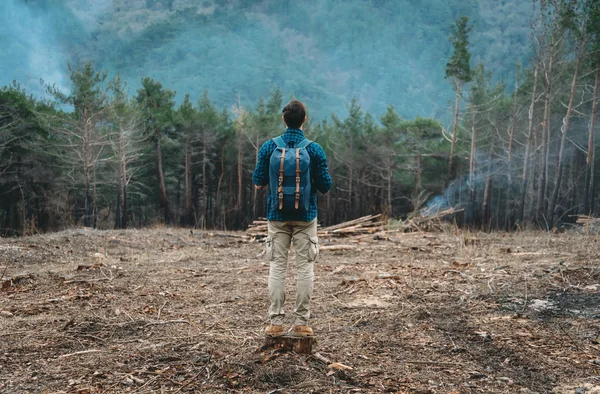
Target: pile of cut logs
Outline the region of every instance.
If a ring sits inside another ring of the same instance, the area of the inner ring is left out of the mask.
[[[374,234],[385,230],[386,224],[382,219],[381,213],[376,215],[370,215],[328,227],[318,229],[318,237],[339,237],[363,235]],[[263,218],[259,218],[259,219],[250,224],[246,232],[248,236],[256,238],[262,238],[267,236],[268,228],[268,224],[267,220]]]
[[[578,218],[577,219],[577,224],[580,224],[587,228],[588,227],[600,226],[600,218],[598,218],[586,215],[573,215]]]
[[[381,213],[376,215],[370,215],[328,227],[318,229],[318,237],[338,237],[353,236],[369,234],[373,234],[386,230],[386,222],[383,221]]]
[[[443,223],[442,219],[453,216],[457,213],[464,211],[461,209],[455,210],[453,207],[445,210],[432,213],[422,214],[406,220],[402,224],[406,230],[405,232],[438,232],[443,231]]]
[[[398,222],[390,225],[385,218],[381,214],[365,216],[328,227],[319,227],[317,235],[321,238],[331,238],[354,237],[363,238],[372,237],[376,239],[386,239],[385,235],[390,233],[409,232],[443,231],[441,219],[451,216],[460,211],[451,208],[449,209],[425,216],[416,216],[410,219]],[[267,236],[268,228],[268,222],[265,218],[260,218],[248,226],[247,235],[252,238],[263,238]]]
[[[259,238],[266,237],[268,232],[268,221],[264,218],[260,218],[256,220],[251,224],[248,227],[246,234],[251,237]]]

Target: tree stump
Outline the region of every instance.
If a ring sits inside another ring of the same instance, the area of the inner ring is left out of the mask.
[[[315,342],[315,338],[310,336],[308,337],[299,337],[288,335],[282,335],[284,336],[275,337],[267,336],[261,350],[274,349],[288,352],[292,351],[301,354],[312,354],[312,347]]]

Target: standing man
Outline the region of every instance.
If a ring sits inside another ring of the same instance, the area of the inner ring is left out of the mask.
[[[294,336],[309,336],[314,333],[308,323],[310,315],[309,306],[313,290],[314,274],[314,263],[318,255],[317,222],[317,199],[316,192],[327,193],[333,183],[329,174],[326,155],[320,145],[305,138],[302,128],[307,119],[305,105],[297,100],[292,100],[283,107],[283,120],[287,127],[286,131],[281,136],[265,142],[260,149],[256,168],[253,174],[253,182],[259,190],[270,183],[270,190],[267,202],[268,236],[266,241],[268,258],[270,262],[268,286],[270,305],[268,312],[269,323],[265,330],[266,336],[283,336],[285,292],[288,255],[292,241],[296,255],[296,265],[297,277],[293,332]]]

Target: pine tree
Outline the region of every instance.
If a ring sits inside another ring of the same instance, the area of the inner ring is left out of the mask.
[[[452,174],[452,167],[457,136],[457,132],[461,89],[463,85],[471,81],[472,77],[472,71],[470,66],[469,35],[473,26],[469,24],[469,18],[466,16],[461,16],[451,28],[452,32],[450,38],[454,51],[446,66],[446,78],[452,79],[456,94],[453,127],[451,145],[448,163],[448,169],[445,186],[448,187]]]

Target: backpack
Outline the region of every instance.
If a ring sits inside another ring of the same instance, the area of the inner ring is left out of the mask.
[[[310,161],[310,157],[306,148],[313,142],[305,138],[293,148],[289,148],[281,136],[273,139],[276,148],[271,155],[269,177],[270,184],[271,206],[272,209],[286,214],[301,214],[308,210],[311,190]]]

